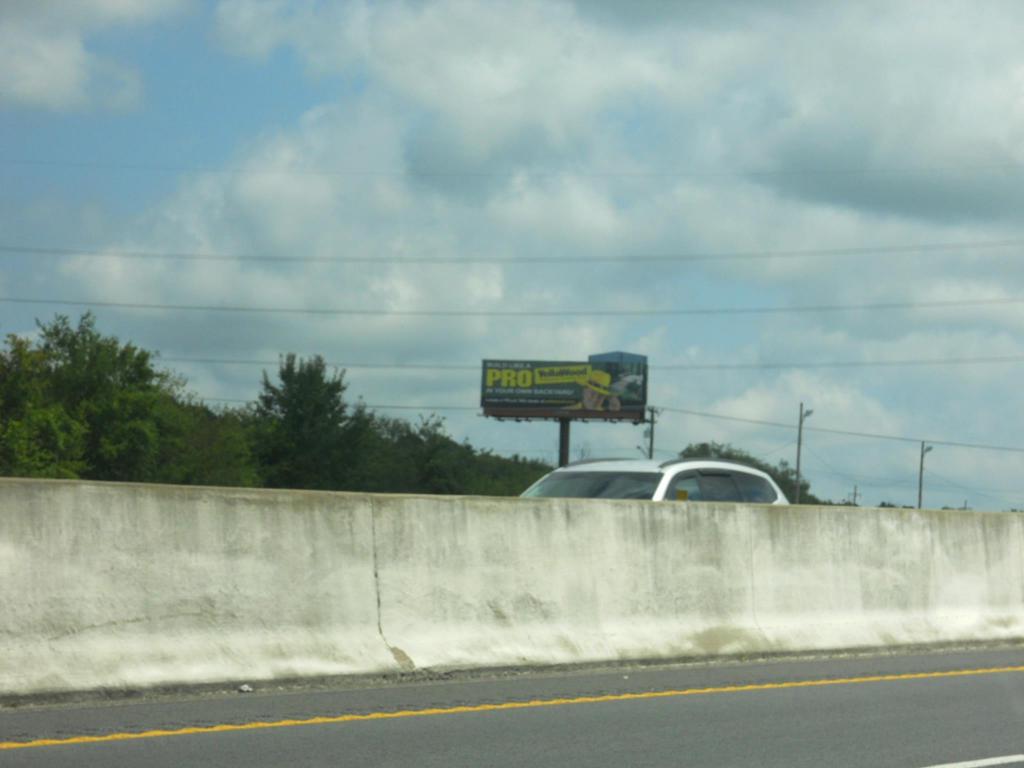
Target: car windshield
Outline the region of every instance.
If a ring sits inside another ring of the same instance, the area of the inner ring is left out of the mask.
[[[633,499],[652,499],[662,475],[658,473],[634,472],[611,472],[581,471],[579,472],[558,472],[550,474],[525,492],[522,496],[531,497],[598,498]]]

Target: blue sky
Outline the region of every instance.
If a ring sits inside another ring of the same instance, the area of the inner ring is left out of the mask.
[[[1024,13],[1015,2],[931,2],[926,17],[913,2],[734,4],[435,0],[364,2],[85,0],[73,4],[16,0],[0,8],[0,279],[0,332],[31,333],[36,320],[87,309],[53,302],[436,311],[591,310],[579,317],[388,317],[93,307],[101,330],[159,352],[197,395],[221,403],[254,398],[262,366],[209,361],[274,361],[282,353],[315,354],[348,367],[349,395],[411,418],[437,411],[454,436],[484,448],[554,460],[558,431],[553,424],[500,424],[478,416],[478,363],[482,358],[572,359],[619,348],[649,355],[651,403],[667,409],[656,427],[659,456],[668,457],[691,441],[730,442],[771,461],[794,460],[798,403],[814,408],[808,427],[908,437],[900,442],[809,430],[803,464],[816,492],[840,500],[856,489],[863,502],[915,503],[919,439],[1024,448],[1019,436],[1022,306],[1024,227],[1024,59],[1018,35]],[[928,456],[926,504],[991,509],[1024,507],[1024,453],[938,445]],[[574,426],[573,455],[637,455],[643,427],[589,424]],[[892,309],[677,316],[616,314],[640,310],[858,305],[899,304]],[[137,253],[269,257],[297,260],[127,258]],[[359,368],[355,364],[438,364],[437,369]],[[46,248],[89,251],[78,256],[35,252]],[[397,260],[425,257],[442,263],[400,264]],[[968,299],[974,306],[928,306]],[[921,367],[919,360],[961,362]]]

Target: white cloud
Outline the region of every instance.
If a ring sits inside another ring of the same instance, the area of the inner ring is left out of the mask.
[[[149,24],[185,7],[191,0],[77,0],[73,4],[56,0],[10,0],[0,7],[0,101],[20,106],[62,111],[97,105],[107,108],[122,109],[136,105],[141,97],[141,78],[133,68],[116,60],[91,51],[87,45],[87,38],[94,33],[116,27]]]
[[[1014,3],[992,3],[980,14],[974,3],[949,0],[934,3],[926,17],[914,3],[866,3],[833,7],[799,3],[766,11],[748,3],[716,13],[687,4],[643,7],[637,18],[564,2],[355,2],[343,5],[225,0],[218,7],[220,37],[237,52],[262,56],[280,45],[294,48],[313,71],[362,77],[402,98],[444,125],[458,149],[432,155],[450,167],[466,164],[537,163],[545,171],[597,173],[697,173],[697,185],[714,193],[729,173],[804,204],[883,219],[921,220],[931,226],[1014,217],[1024,201],[1024,185],[1018,172],[1024,128],[1024,59],[1014,34],[1024,14]]]
[[[515,229],[532,232],[559,246],[564,243],[603,250],[614,245],[624,233],[624,223],[620,211],[601,189],[580,179],[570,178],[541,179],[537,181],[519,175],[490,202],[488,214]]]
[[[715,412],[753,420],[778,421],[780,415],[793,411],[793,404],[803,402],[814,409],[819,421],[826,418],[830,427],[852,430],[863,429],[866,424],[882,425],[898,434],[905,426],[899,414],[891,412],[882,404],[856,387],[839,382],[830,376],[800,371],[786,373],[769,382],[756,384],[738,395],[722,398],[713,402],[711,408]]]
[[[241,53],[260,56],[280,45],[293,45],[316,72],[360,70],[417,104],[443,117],[459,134],[466,152],[484,156],[524,130],[537,130],[556,145],[564,146],[616,97],[634,97],[680,87],[682,82],[695,83],[696,78],[667,65],[667,47],[626,45],[620,37],[581,22],[571,5],[555,2],[523,2],[508,0],[486,4],[449,0],[420,4],[355,2],[343,7],[296,6],[278,2],[253,3],[229,0],[218,8],[219,30],[228,47]]]
[[[0,96],[8,101],[50,108],[79,105],[84,101],[89,60],[80,39],[72,35],[48,36],[27,34],[15,28],[6,27],[0,28],[0,48],[7,63],[0,68]]]

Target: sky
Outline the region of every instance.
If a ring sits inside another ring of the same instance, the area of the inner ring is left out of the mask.
[[[451,436],[499,454],[556,461],[559,428],[552,422],[512,423],[483,418],[479,408],[481,359],[585,360],[589,354],[623,350],[649,356],[649,403],[661,409],[655,428],[656,458],[668,459],[692,442],[727,442],[771,463],[795,461],[799,404],[814,411],[806,421],[801,466],[817,496],[916,505],[921,440],[933,447],[925,458],[924,505],[994,510],[1024,507],[1024,342],[1024,47],[1024,6],[1016,2],[706,2],[699,0],[390,1],[8,0],[0,5],[0,333],[32,336],[39,322],[93,311],[100,331],[159,353],[160,364],[185,376],[189,391],[219,408],[251,402],[282,354],[319,355],[345,373],[348,399],[401,419],[441,416]],[[641,456],[645,425],[578,423],[572,426],[572,457]]]

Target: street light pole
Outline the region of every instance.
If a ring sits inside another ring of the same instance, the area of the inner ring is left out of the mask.
[[[923,478],[924,460],[925,454],[933,450],[933,446],[926,446],[926,442],[922,441],[921,444],[919,470],[919,478],[918,491],[917,508],[922,509],[923,487]]]
[[[801,484],[801,466],[802,436],[804,420],[812,415],[813,409],[804,410],[804,405],[801,401],[799,410],[798,433],[796,464],[796,486],[794,504],[800,504]]]

